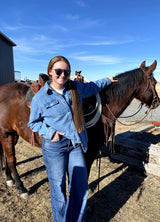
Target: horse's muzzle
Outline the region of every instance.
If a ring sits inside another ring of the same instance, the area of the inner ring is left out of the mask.
[[[160,104],[160,98],[159,97],[155,97],[153,100],[150,108],[153,109],[157,108]]]

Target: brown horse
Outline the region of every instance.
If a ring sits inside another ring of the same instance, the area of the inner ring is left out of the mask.
[[[16,167],[15,146],[18,140],[19,136],[30,143],[32,133],[30,129],[26,126],[29,120],[30,110],[25,100],[26,99],[26,95],[30,87],[22,83],[10,83],[0,87],[0,154],[2,157],[2,149],[4,152],[6,161],[5,162],[5,171],[8,183],[13,181],[13,177],[14,178],[16,186],[19,191],[21,195],[28,193],[22,182],[17,171]],[[160,104],[160,100],[155,89],[156,81],[151,73],[155,70],[157,63],[155,60],[152,65],[146,68],[144,61],[139,68],[116,76],[118,82],[112,84],[101,92],[100,95],[102,101],[103,109],[103,115],[105,115],[105,124],[107,127],[107,140],[111,132],[112,126],[115,121],[131,102],[135,98],[139,99],[143,103],[152,108],[156,108]],[[104,126],[101,118],[99,118],[98,122],[93,126],[87,129],[88,136],[89,140],[88,145],[88,150],[86,154],[85,154],[88,172],[89,175],[91,166],[93,162],[97,156],[99,150],[104,143]],[[34,135],[35,142],[35,146],[41,147],[41,136],[40,138],[36,132]],[[90,99],[86,102],[90,104]],[[83,105],[85,106],[85,100]],[[85,107],[87,109],[89,107]]]

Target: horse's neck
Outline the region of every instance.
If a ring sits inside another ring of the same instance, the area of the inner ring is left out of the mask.
[[[106,116],[107,116],[112,119],[114,119],[115,116],[117,119],[129,105],[133,100],[135,97],[135,93],[136,89],[132,88],[134,89],[127,92],[127,93],[122,96],[118,98],[109,99],[111,100],[109,102],[106,107],[106,104],[103,104],[104,110],[103,114]],[[114,114],[114,117],[113,116]]]
[[[128,107],[133,100],[135,98],[132,96],[128,97],[123,98],[126,100],[125,103],[122,103],[120,102],[119,112],[117,114],[117,118],[122,114],[124,110]]]

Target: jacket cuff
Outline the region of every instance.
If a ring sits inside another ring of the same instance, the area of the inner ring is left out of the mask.
[[[111,84],[111,80],[107,77],[107,85],[110,85]]]

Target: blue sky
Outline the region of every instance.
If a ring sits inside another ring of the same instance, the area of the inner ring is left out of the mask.
[[[27,78],[33,80],[38,79],[39,73],[46,73],[47,67],[50,59],[57,55],[62,55],[68,58],[71,64],[72,70],[72,75],[74,75],[76,70],[82,70],[82,74],[90,80],[100,79],[109,75],[114,75],[140,67],[141,62],[145,60],[148,67],[156,59],[158,64],[154,74],[155,78],[160,81],[160,0],[101,0],[97,1],[93,0],[63,0],[59,1],[51,0],[6,0],[0,2],[1,13],[0,14],[0,31],[18,45],[14,48],[14,69],[21,72],[21,79]]]

